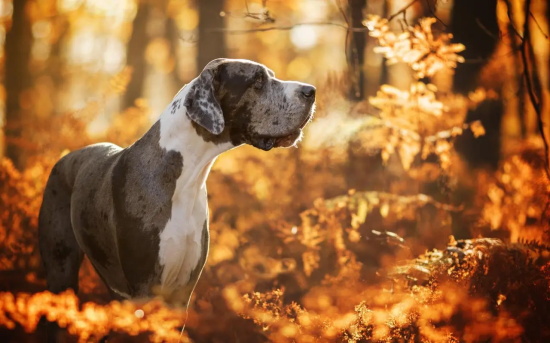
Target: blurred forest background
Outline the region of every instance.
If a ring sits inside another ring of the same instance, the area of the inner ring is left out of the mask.
[[[42,342],[41,316],[67,327],[67,341],[96,341],[110,332],[108,341],[261,342],[546,342],[550,340],[549,154],[550,129],[549,28],[550,7],[545,0],[207,0],[0,0],[0,319],[0,342]],[[45,182],[54,163],[67,152],[101,140],[128,146],[150,127],[178,90],[199,74],[206,63],[217,57],[246,58],[268,65],[279,78],[311,83],[317,86],[317,113],[298,149],[279,149],[266,153],[246,146],[220,156],[208,180],[211,221],[211,251],[187,314],[154,301],[146,303],[110,302],[106,290],[87,261],[83,264],[78,297],[70,291],[56,296],[45,291],[44,273],[37,250],[37,217]]]

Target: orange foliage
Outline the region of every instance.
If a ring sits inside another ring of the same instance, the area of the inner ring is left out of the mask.
[[[46,291],[34,294],[28,294],[22,293],[16,294],[0,292],[0,324],[12,329],[19,323],[27,333],[36,330],[39,320],[43,316],[49,321],[56,322],[70,333],[79,337],[79,342],[87,342],[91,340],[98,340],[112,331],[126,333],[133,336],[143,332],[150,332],[149,342],[189,342],[186,335],[181,335],[181,326],[186,316],[185,311],[166,307],[161,301],[152,301],[142,304],[131,302],[120,302],[114,301],[104,306],[93,303],[84,303],[80,308],[78,299],[72,291],[69,290],[57,295]]]
[[[264,152],[244,147],[220,157],[209,178],[211,247],[207,266],[198,284],[188,320],[181,310],[171,309],[154,300],[146,303],[114,302],[103,304],[99,300],[81,305],[74,294],[22,293],[14,287],[0,294],[0,325],[12,329],[35,330],[41,316],[58,323],[81,341],[98,339],[111,331],[135,335],[146,332],[151,341],[242,342],[384,342],[405,341],[438,342],[514,341],[550,336],[544,323],[550,316],[547,307],[550,285],[549,248],[538,242],[518,242],[520,238],[548,240],[548,223],[536,219],[547,216],[548,184],[537,155],[527,150],[521,156],[511,156],[493,176],[488,170],[477,174],[478,227],[466,228],[475,237],[500,229],[510,232],[511,240],[481,239],[447,242],[454,217],[462,215],[463,204],[452,204],[432,186],[455,182],[460,158],[454,150],[453,139],[468,129],[476,136],[485,134],[480,122],[464,123],[466,110],[490,95],[480,89],[468,98],[440,93],[433,85],[417,81],[406,91],[386,85],[369,101],[380,113],[369,125],[357,127],[343,146],[322,146]],[[27,124],[34,132],[32,146],[49,146],[45,151],[31,150],[26,170],[16,171],[8,160],[0,160],[0,270],[23,270],[27,277],[21,282],[44,288],[43,275],[36,252],[36,225],[41,196],[50,168],[63,153],[96,141],[111,141],[124,146],[132,143],[149,125],[147,105],[139,99],[135,106],[114,117],[109,128],[94,137],[85,130],[98,109],[94,102],[81,111]],[[419,78],[460,62],[461,45],[449,44],[450,35],[432,35],[430,18],[401,35],[390,34],[384,21],[373,17],[367,22],[382,45],[381,53],[409,64]],[[319,88],[318,118],[338,110],[345,82],[334,77]],[[81,298],[106,292],[88,263],[81,270]],[[126,68],[113,79],[105,96],[123,91],[130,77]],[[185,325],[187,333],[180,337],[180,328]]]
[[[430,252],[406,264],[391,269],[387,277],[389,281],[376,285],[362,285],[358,277],[338,282],[331,282],[312,288],[302,300],[305,307],[293,302],[285,304],[283,291],[279,289],[263,293],[246,293],[241,300],[232,298],[233,288],[226,288],[226,293],[232,304],[234,310],[253,320],[267,333],[270,340],[276,342],[328,342],[339,341],[356,342],[368,340],[379,342],[394,341],[476,342],[488,339],[497,342],[517,341],[525,331],[520,322],[545,326],[536,313],[544,314],[544,302],[550,294],[550,281],[548,271],[550,264],[548,248],[518,245],[509,247],[498,240],[487,240],[452,241],[447,250]],[[525,310],[517,317],[518,306]],[[533,293],[528,296],[524,294],[529,288]],[[544,330],[540,333],[546,335],[550,333]]]
[[[500,169],[493,176],[481,175],[479,187],[484,191],[480,193],[478,201],[482,206],[479,234],[487,234],[492,231],[505,233],[511,242],[516,242],[521,240],[547,242],[550,238],[550,229],[548,225],[548,220],[550,213],[548,194],[550,194],[550,184],[543,167],[543,156],[539,147],[526,145],[518,155],[514,155],[504,161]]]
[[[22,173],[15,169],[10,160],[6,159],[0,159],[0,252],[0,270],[7,270],[35,268],[38,264],[35,253],[37,245],[36,234],[36,229],[38,218],[38,212],[41,202],[41,195],[48,169],[44,169],[43,165],[37,164],[32,168],[27,169]]]
[[[457,54],[465,49],[464,45],[460,44],[449,44],[452,38],[452,34],[444,33],[434,34],[432,31],[432,25],[437,22],[435,18],[423,18],[419,20],[419,24],[413,27],[406,27],[402,33],[396,34],[390,30],[388,20],[375,15],[371,15],[364,21],[364,25],[370,29],[369,35],[376,38],[380,46],[375,48],[374,51],[383,54],[388,60],[388,64],[403,62],[409,64],[416,73],[416,78],[421,78],[433,76],[436,72],[444,68],[455,68],[458,62],[464,62],[464,58]]]

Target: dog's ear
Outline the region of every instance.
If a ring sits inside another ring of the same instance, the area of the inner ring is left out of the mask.
[[[207,64],[207,65],[201,73],[193,82],[185,100],[185,104],[187,115],[190,119],[211,133],[217,135],[221,133],[225,126],[223,114],[220,104],[216,96],[216,77],[218,69],[223,59],[217,59]]]

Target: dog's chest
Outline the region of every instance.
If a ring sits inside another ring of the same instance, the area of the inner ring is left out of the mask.
[[[161,292],[170,293],[187,285],[190,281],[192,275],[197,268],[203,268],[199,264],[204,261],[203,255],[208,252],[203,241],[203,231],[207,229],[205,224],[208,217],[207,199],[205,186],[196,185],[198,187],[187,188],[176,192],[172,200],[171,216],[165,227],[160,234],[159,255],[159,262],[161,269]]]
[[[206,189],[206,179],[217,155],[231,147],[229,143],[218,145],[205,141],[197,135],[190,121],[181,119],[187,117],[174,115],[169,113],[160,120],[160,135],[159,144],[167,151],[179,151],[183,157],[183,170],[176,182],[175,190],[172,198],[170,216],[168,221],[160,233],[158,262],[160,266],[160,292],[165,298],[174,296],[174,293],[183,292],[184,298],[186,293],[190,293],[204,264],[208,250],[208,235],[206,222],[208,217],[208,213]]]

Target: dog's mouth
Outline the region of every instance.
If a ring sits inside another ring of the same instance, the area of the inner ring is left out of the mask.
[[[268,151],[276,147],[288,147],[296,145],[297,142],[300,141],[303,135],[302,129],[306,126],[308,122],[312,120],[313,114],[311,113],[296,130],[292,131],[290,134],[282,136],[258,136],[252,139],[251,144],[255,147],[263,150]]]
[[[293,145],[301,138],[302,134],[302,130],[298,128],[298,130],[288,135],[280,137],[263,136],[259,136],[253,139],[251,143],[255,147],[263,150],[268,151],[276,147],[289,147]]]

